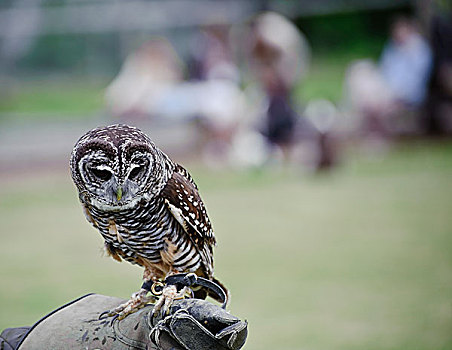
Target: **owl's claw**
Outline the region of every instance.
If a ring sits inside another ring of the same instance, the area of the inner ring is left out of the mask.
[[[148,290],[142,289],[138,292],[133,294],[130,300],[120,305],[112,310],[108,310],[104,312],[99,315],[99,319],[104,319],[109,317],[113,317],[111,324],[116,320],[120,320],[124,319],[127,315],[131,314],[137,311],[145,306],[150,302],[155,302],[154,296],[147,296]]]
[[[112,317],[112,319],[110,323],[110,326],[114,326],[113,325],[116,320],[120,320],[123,318],[120,318],[119,314],[116,314],[116,315]]]
[[[183,299],[185,294],[187,290],[187,287],[183,287],[179,292],[175,285],[166,285],[163,289],[162,294],[152,310],[152,317],[156,317],[158,315],[159,311],[163,317],[167,315],[171,306],[175,300]]]
[[[99,315],[98,320],[102,320],[111,316],[108,315],[110,314],[110,310],[108,310],[103,312]]]

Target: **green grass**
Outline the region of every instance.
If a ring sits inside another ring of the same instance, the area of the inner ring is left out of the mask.
[[[274,171],[242,173],[214,173],[195,166],[193,170],[216,231],[218,246],[216,250],[216,274],[232,291],[231,312],[249,321],[249,337],[245,349],[452,349],[452,154],[452,143],[423,142],[400,145],[387,154],[374,158],[356,152],[336,173],[322,176],[304,176],[292,171]],[[85,221],[68,174],[26,177],[4,182],[0,188],[1,251],[0,328],[30,324],[46,313],[77,296],[90,292],[127,297],[140,286],[141,269],[100,256],[101,238]]]
[[[93,82],[86,81],[81,78],[74,81],[66,80],[37,79],[30,81],[20,81],[0,99],[0,113],[13,113],[16,120],[19,114],[23,119],[42,119],[45,115],[46,119],[75,119],[86,118],[104,109],[104,91],[108,83],[104,81]],[[357,57],[366,57],[365,54],[352,53],[337,53],[332,55],[322,54],[314,57],[308,74],[296,87],[294,94],[296,100],[303,104],[313,99],[329,99],[336,103],[342,99],[342,88],[345,71],[349,63]]]
[[[63,118],[70,119],[75,117],[80,118],[98,112],[103,109],[104,103],[104,96],[105,82],[92,82],[85,80],[72,79],[71,81],[67,80],[35,79],[31,81],[23,81],[17,82],[13,88],[8,91],[7,95],[0,99],[0,113],[12,113],[25,114],[27,118],[42,118],[43,114],[53,115],[53,117],[59,119]]]
[[[359,46],[355,48],[351,47],[346,50],[340,50],[314,53],[308,73],[297,85],[294,92],[295,99],[302,103],[306,103],[314,99],[327,99],[337,104],[343,99],[343,87],[346,70],[353,61],[364,59],[370,59],[377,63],[382,48],[382,44],[371,42],[368,46],[362,47]]]
[[[319,61],[314,61],[307,75],[297,86],[295,90],[295,97],[298,101],[307,102],[314,99],[327,99],[337,103],[342,99],[342,87],[347,63],[337,64],[331,60],[319,59]]]

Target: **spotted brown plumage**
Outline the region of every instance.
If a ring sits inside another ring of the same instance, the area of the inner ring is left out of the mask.
[[[169,274],[179,272],[194,272],[198,275],[213,280],[213,248],[216,242],[212,227],[197,187],[187,170],[175,163],[166,155],[143,133],[138,128],[118,124],[94,129],[81,137],[76,144],[71,155],[71,175],[78,190],[84,213],[87,219],[100,233],[104,239],[107,253],[118,261],[122,259],[145,267],[144,280],[162,280]],[[197,295],[203,297],[207,293],[200,291]]]
[[[170,211],[184,229],[190,240],[198,250],[198,252],[208,268],[213,267],[213,247],[216,243],[212,227],[204,205],[194,184],[187,179],[180,171],[175,171],[162,192],[162,196],[164,197]],[[209,271],[210,275],[214,271]]]

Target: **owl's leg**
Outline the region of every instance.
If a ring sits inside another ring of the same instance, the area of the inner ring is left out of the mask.
[[[174,301],[179,299],[183,299],[187,290],[187,286],[183,288],[178,292],[176,286],[170,285],[163,288],[162,294],[156,304],[155,304],[152,312],[153,316],[157,316],[157,314],[161,311],[162,315],[166,315]]]
[[[153,316],[157,316],[160,310],[162,315],[166,315],[174,301],[179,299],[183,299],[188,289],[187,287],[183,287],[182,289],[178,291],[175,285],[166,285],[163,289],[161,294],[156,304],[155,304],[152,312]],[[166,277],[179,272],[174,270],[169,272]]]
[[[132,295],[130,300],[120,305],[113,310],[109,310],[101,314],[99,318],[115,316],[115,319],[121,320],[128,315],[133,313],[144,307],[149,303],[154,303],[156,300],[154,296],[148,296],[149,291],[145,289],[141,289]]]
[[[144,307],[149,303],[156,303],[156,298],[152,295],[148,296],[149,290],[141,288],[138,292],[134,293],[128,301],[120,305],[114,309],[105,312],[99,317],[101,318],[106,316],[107,317],[115,316],[115,318],[120,320]],[[157,281],[157,279],[155,271],[151,269],[146,267],[143,276],[144,282],[151,281]]]
[[[169,309],[175,300],[182,299],[184,298],[187,291],[187,287],[182,288],[179,292],[175,286],[165,286],[163,290],[159,300],[155,303],[154,308],[152,311],[152,314],[155,318],[160,311],[163,316],[169,313]]]

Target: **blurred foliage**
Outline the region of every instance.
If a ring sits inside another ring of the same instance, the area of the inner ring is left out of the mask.
[[[23,77],[0,101],[0,112],[9,113],[28,113],[32,118],[31,113],[72,113],[84,117],[103,109],[103,92],[107,82],[105,76],[112,78],[121,65],[120,39],[117,33],[95,35],[91,34],[58,36],[54,35],[39,38],[30,53],[21,60],[16,68],[19,77]],[[342,87],[345,70],[352,60],[363,58],[377,59],[388,36],[389,23],[396,14],[409,12],[409,8],[400,8],[375,11],[355,12],[297,18],[296,24],[306,36],[313,50],[310,72],[297,86],[294,96],[298,104],[302,105],[311,99],[324,98],[339,102],[342,96]],[[87,76],[90,80],[97,79],[98,83],[83,82]],[[68,77],[76,82],[68,82]]]
[[[355,55],[361,55],[377,57],[383,43],[387,37],[389,24],[393,16],[398,13],[408,13],[410,8],[402,8],[330,14],[298,18],[295,23],[307,37],[316,55],[336,56],[345,53]],[[48,35],[40,37],[34,44],[30,52],[17,63],[18,70],[57,71],[66,73],[69,68],[75,73],[95,72],[100,73],[114,73],[120,68],[122,58],[120,33]]]
[[[121,51],[119,48],[119,34],[115,33],[104,33],[102,34],[76,34],[54,35],[47,35],[39,37],[34,44],[29,53],[18,62],[16,67],[19,72],[47,72],[67,74],[71,73],[75,75],[80,74],[92,74],[99,75],[116,73],[121,64]]]
[[[330,14],[298,18],[295,23],[298,27],[306,36],[312,47],[315,56],[337,56],[341,57],[345,55],[359,58],[363,56],[368,57],[377,58],[383,46],[389,35],[389,30],[390,24],[394,17],[400,14],[406,14],[410,12],[409,6],[404,8],[386,9],[379,10]]]
[[[86,53],[86,41],[84,37],[79,35],[46,35],[38,38],[30,52],[21,59],[17,64],[19,69],[31,67],[38,70],[50,70],[55,71],[67,69],[72,67],[75,68],[82,63]]]

